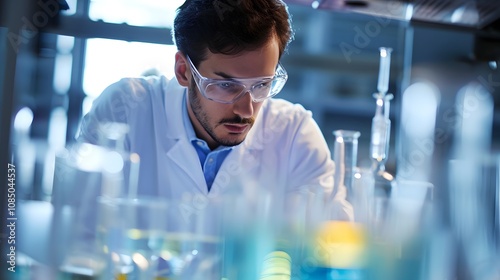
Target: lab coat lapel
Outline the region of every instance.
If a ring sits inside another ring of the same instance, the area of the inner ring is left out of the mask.
[[[185,139],[180,139],[167,153],[168,166],[176,165],[184,171],[184,175],[180,174],[176,174],[176,176],[185,176],[193,181],[193,182],[202,193],[207,193],[207,187],[197,154],[194,148],[190,142]]]
[[[189,185],[188,181],[197,186],[198,189],[204,193],[208,192],[203,173],[200,164],[198,156],[194,148],[187,138],[187,134],[184,127],[183,120],[183,106],[185,106],[183,97],[186,89],[179,85],[177,81],[173,78],[164,89],[165,94],[166,122],[166,143],[170,143],[165,148],[167,158],[165,168],[178,166],[185,174],[175,174],[174,177],[179,178],[189,178],[189,180],[181,180]],[[180,182],[173,182],[169,181],[172,185]]]

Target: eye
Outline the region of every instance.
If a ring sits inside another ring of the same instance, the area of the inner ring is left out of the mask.
[[[272,80],[268,80],[270,81],[262,81],[258,83],[253,86],[254,89],[260,89],[267,88],[271,86]]]
[[[217,89],[220,93],[229,94],[239,94],[243,89],[245,87],[241,85],[241,84],[229,81],[221,81],[216,83],[217,87]]]
[[[220,82],[216,84],[222,89],[226,89],[224,90],[230,89],[236,86],[235,85],[235,84],[231,82]]]

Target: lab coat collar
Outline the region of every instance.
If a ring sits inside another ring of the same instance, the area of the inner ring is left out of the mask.
[[[163,85],[164,102],[166,118],[166,140],[173,143],[167,146],[166,154],[167,158],[181,168],[193,181],[194,185],[203,193],[207,193],[207,186],[202,171],[197,169],[193,169],[194,166],[200,165],[198,157],[194,148],[188,139],[186,131],[183,122],[183,117],[182,110],[185,105],[183,96],[186,94],[186,88],[181,86],[175,78]],[[200,171],[195,173],[194,170]]]
[[[176,140],[185,139],[187,140],[187,134],[184,128],[182,117],[183,106],[187,106],[183,102],[184,98],[183,97],[186,93],[186,87],[181,86],[175,78],[171,79],[173,80],[168,81],[166,85],[164,85],[163,90],[166,113],[167,130],[166,135],[167,138]]]

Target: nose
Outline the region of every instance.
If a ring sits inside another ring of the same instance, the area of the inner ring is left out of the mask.
[[[238,99],[234,104],[233,102],[233,111],[234,113],[242,118],[249,118],[253,116],[253,112],[254,112],[253,108],[253,104],[252,97],[249,91],[246,91],[243,96]]]

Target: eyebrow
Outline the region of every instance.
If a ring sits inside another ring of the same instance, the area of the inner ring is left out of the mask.
[[[261,78],[268,78],[273,77],[276,75],[270,76],[266,76],[250,78],[236,78],[223,72],[214,72],[214,74],[215,74],[223,78],[223,79],[234,80],[249,80]]]
[[[215,72],[213,73],[225,79],[234,79],[234,77],[223,72]]]

